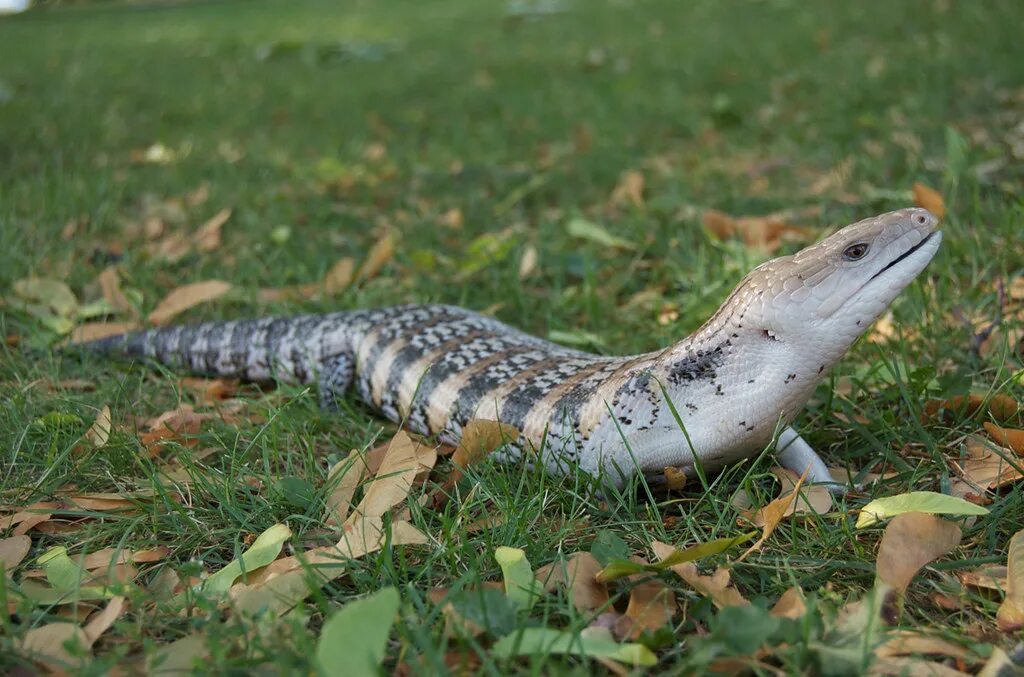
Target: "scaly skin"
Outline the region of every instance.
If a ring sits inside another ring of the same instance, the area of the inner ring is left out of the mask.
[[[574,465],[617,485],[636,470],[653,475],[670,466],[692,472],[696,456],[707,471],[762,451],[778,435],[784,463],[802,472],[810,463],[813,481],[831,481],[823,462],[788,426],[830,368],[935,255],[941,240],[936,218],[924,209],[904,209],[855,223],[794,255],[768,261],[747,275],[716,313],[697,332],[660,351],[628,357],[602,357],[567,348],[528,335],[488,317],[452,306],[424,305],[155,329],[84,344],[86,349],[154,360],[166,365],[210,375],[319,384],[323,401],[328,404],[351,388],[375,411],[420,433],[437,434],[450,444],[458,441],[464,423],[473,418],[499,420],[522,432],[499,457],[509,461],[541,451],[545,465],[557,472]],[[671,401],[685,430],[685,435],[666,399]]]

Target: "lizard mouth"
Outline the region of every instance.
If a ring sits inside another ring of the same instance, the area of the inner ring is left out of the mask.
[[[934,237],[937,231],[930,233],[917,244],[909,249],[880,270],[870,278],[869,282],[873,280],[903,261],[920,249]]]

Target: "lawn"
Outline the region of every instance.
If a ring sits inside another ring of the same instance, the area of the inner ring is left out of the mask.
[[[1010,537],[1024,528],[1024,487],[1012,464],[979,481],[979,454],[999,465],[986,441],[1024,425],[1012,399],[1024,398],[1024,5],[1018,2],[817,3],[606,0],[318,2],[226,1],[171,3],[67,3],[0,19],[0,408],[0,556],[17,563],[0,588],[9,610],[0,626],[0,667],[64,660],[84,675],[173,657],[215,672],[341,670],[338,655],[383,646],[383,672],[589,673],[657,659],[650,672],[858,673],[866,669],[975,671],[1022,640],[1001,609]],[[608,601],[583,583],[524,597],[483,585],[504,580],[497,549],[521,548],[532,567],[656,558],[654,540],[681,548],[762,530],[748,520],[785,490],[770,452],[670,494],[600,492],[582,475],[562,479],[484,459],[453,482],[447,457],[382,519],[387,526],[406,521],[426,542],[399,546],[396,529],[293,606],[241,609],[206,580],[255,544],[271,561],[335,543],[340,529],[323,515],[343,480],[328,472],[355,451],[385,450],[397,430],[352,399],[334,413],[320,411],[315,391],[186,382],[167,370],[63,354],[54,349],[76,323],[144,321],[170,292],[190,283],[222,279],[231,289],[172,318],[179,322],[315,312],[412,302],[445,302],[483,311],[530,332],[597,352],[623,355],[662,347],[698,328],[748,269],[858,219],[913,204],[916,199],[944,203],[944,242],[936,259],[826,380],[796,424],[816,450],[864,483],[828,508],[786,517],[761,546],[740,559],[752,540],[698,561],[701,574],[731,575],[731,593],[673,571],[650,571],[607,583]],[[855,529],[859,509],[872,499],[915,491],[966,495],[985,515],[887,522]],[[962,530],[908,586],[875,603],[880,551],[910,550],[928,529],[954,529]],[[566,648],[594,653],[608,626],[634,653],[614,659],[506,649],[520,630],[566,633]],[[767,243],[714,235],[725,213],[756,229],[784,222],[789,236]],[[1024,544],[1019,537],[1009,591],[1024,607]],[[794,586],[801,605],[768,612]],[[177,410],[173,432],[151,422]],[[893,649],[899,632],[921,643]],[[89,572],[83,556],[106,557]],[[111,426],[93,425],[108,407]],[[118,548],[128,563],[110,565]]]

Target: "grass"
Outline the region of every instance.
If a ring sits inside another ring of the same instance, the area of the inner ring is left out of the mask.
[[[116,262],[130,296],[147,313],[172,287],[216,277],[237,285],[226,299],[188,312],[188,321],[438,301],[492,310],[503,320],[539,335],[570,333],[611,353],[633,353],[664,345],[695,329],[764,253],[710,238],[700,226],[700,208],[748,215],[811,208],[802,221],[816,231],[908,204],[915,180],[939,189],[948,207],[943,248],[924,275],[893,306],[898,336],[886,346],[859,341],[797,422],[808,440],[832,462],[860,469],[890,464],[900,475],[870,489],[877,495],[950,488],[951,466],[978,420],[918,421],[923,400],[971,392],[1021,397],[1021,355],[1005,337],[1021,329],[1021,317],[1006,315],[1000,287],[1023,274],[1024,177],[1022,8],[1017,2],[957,3],[626,2],[476,3],[445,0],[429,3],[236,2],[68,5],[0,20],[0,290],[30,275],[63,279],[84,299],[98,298],[97,274]],[[602,502],[579,477],[563,481],[532,471],[485,464],[459,485],[459,498],[438,511],[415,510],[413,522],[433,538],[429,548],[394,548],[362,560],[291,618],[254,630],[148,609],[141,600],[97,646],[93,674],[199,629],[208,635],[211,670],[308,670],[322,618],[345,603],[387,584],[399,587],[405,604],[384,665],[422,664],[432,671],[471,657],[484,672],[584,673],[596,664],[572,658],[495,659],[486,641],[449,639],[427,592],[501,578],[492,554],[498,545],[522,546],[535,566],[592,546],[598,534],[646,556],[651,539],[683,544],[740,534],[732,496],[745,488],[761,506],[775,495],[767,454],[669,499],[648,500],[642,492]],[[394,429],[352,401],[336,416],[318,411],[315,393],[284,388],[248,401],[266,422],[206,426],[197,448],[217,451],[194,462],[187,506],[160,495],[144,511],[83,521],[69,534],[32,533],[34,556],[57,544],[77,554],[111,546],[171,548],[164,566],[186,575],[219,569],[269,525],[287,522],[297,549],[324,540],[320,519],[327,469],[349,452],[388,438]],[[64,489],[113,493],[154,487],[159,463],[142,455],[130,423],[191,400],[170,375],[134,365],[70,361],[47,349],[58,338],[25,314],[0,306],[0,333],[20,338],[0,354],[0,501],[21,506]],[[872,587],[878,528],[855,534],[845,512],[864,501],[853,495],[832,514],[784,522],[760,552],[731,569],[738,589],[769,605],[794,583],[810,593],[822,618]],[[1018,483],[995,494],[990,514],[965,527],[963,546],[912,584],[902,622],[988,647],[1014,644],[993,627],[996,604],[969,590],[956,613],[936,608],[932,593],[956,591],[956,571],[1005,560],[1007,539],[1024,525],[1024,493]],[[647,638],[659,653],[658,671],[704,670],[731,631],[761,619],[720,614],[676,579],[664,578],[687,607],[672,626],[674,640]],[[396,257],[378,275],[331,299],[261,303],[254,290],[317,281],[340,256],[361,259],[385,231],[397,234]],[[171,227],[196,226],[224,206],[233,209],[222,247],[169,264],[145,252],[138,233],[147,216],[163,213]],[[809,621],[775,658],[786,671],[814,671],[820,627]],[[26,631],[58,617],[54,608],[23,611],[3,623],[0,664],[20,665],[12,646]],[[103,452],[81,457],[71,451],[104,403],[120,426]],[[554,594],[509,627],[535,622],[580,628],[590,621]],[[576,215],[602,224],[637,249],[613,249],[570,237],[565,224]],[[645,176],[643,205],[614,203],[610,197],[624,171]],[[207,185],[206,201],[177,215],[166,203]],[[41,387],[73,376],[96,383],[89,393]],[[978,351],[977,331],[1002,319],[994,349]],[[504,518],[495,529],[466,534],[465,525],[488,514]],[[537,273],[521,281],[520,260],[530,246],[538,252]],[[160,143],[172,161],[140,162],[141,153]],[[36,425],[51,411],[80,418]],[[658,322],[667,306],[679,319]]]

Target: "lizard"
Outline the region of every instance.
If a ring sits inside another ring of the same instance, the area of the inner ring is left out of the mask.
[[[558,474],[575,467],[618,487],[637,472],[654,478],[671,466],[687,476],[698,469],[709,473],[768,449],[773,442],[783,465],[837,489],[824,462],[790,425],[828,371],[934,257],[942,240],[937,218],[925,209],[908,208],[861,220],[796,253],[767,261],[747,274],[711,317],[690,335],[660,350],[624,357],[591,354],[534,337],[486,315],[448,305],[415,305],[154,328],[78,344],[84,350],[146,360],[210,376],[316,384],[323,407],[332,407],[352,389],[375,412],[414,431],[456,445],[468,420],[487,419],[509,424],[516,433],[496,455],[502,461],[539,462]]]

